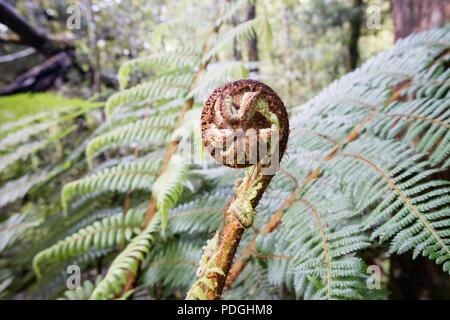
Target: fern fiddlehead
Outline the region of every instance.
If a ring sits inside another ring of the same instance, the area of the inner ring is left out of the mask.
[[[234,189],[234,195],[225,209],[224,226],[219,241],[210,241],[205,249],[199,269],[203,270],[200,279],[193,284],[187,295],[187,299],[219,299],[221,294],[236,251],[244,231],[252,225],[254,210],[279,166],[280,161],[286,149],[289,131],[289,123],[286,109],[281,99],[270,87],[258,81],[247,79],[242,79],[225,84],[217,88],[210,96],[203,107],[201,119],[202,127],[202,138],[204,146],[214,159],[224,165],[235,168],[248,168],[244,178],[236,181]]]

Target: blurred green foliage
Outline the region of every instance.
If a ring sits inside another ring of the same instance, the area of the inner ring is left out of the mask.
[[[25,93],[16,95],[0,97],[0,125],[15,121],[21,118],[34,115],[46,111],[50,111],[54,109],[58,109],[64,107],[73,108],[73,109],[86,105],[86,100],[75,98],[67,98],[55,93]]]

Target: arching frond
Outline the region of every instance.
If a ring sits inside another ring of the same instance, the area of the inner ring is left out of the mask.
[[[179,241],[175,242],[170,241],[163,244],[161,248],[152,252],[146,261],[144,277],[143,281],[146,286],[152,287],[160,283],[165,287],[172,288],[187,288],[195,277],[198,262],[202,254],[202,247],[190,242]]]
[[[122,213],[96,221],[92,224],[74,233],[65,239],[58,242],[52,246],[36,255],[33,260],[33,267],[38,277],[40,277],[40,264],[45,261],[56,261],[65,260],[71,257],[88,253],[92,246],[97,250],[115,246],[125,242],[131,240],[133,236],[140,233],[145,221],[145,210],[134,210],[130,209],[125,215]]]
[[[405,102],[395,103],[387,107],[385,111],[378,116],[378,122],[370,127],[374,132],[384,138],[391,139],[395,139],[398,135],[406,144],[412,144],[418,151],[430,153],[430,159],[435,165],[448,159],[450,152],[450,103],[449,99],[437,99],[423,98]],[[448,161],[445,165],[450,165]]]
[[[220,85],[227,82],[238,79],[243,78],[249,78],[249,73],[243,62],[230,62],[228,63],[221,63],[213,64],[209,66],[207,71],[202,74],[195,89],[191,91],[190,96],[195,96],[200,100],[204,100],[211,91],[215,88]]]
[[[106,147],[128,145],[135,143],[158,146],[167,143],[173,129],[175,125],[175,121],[174,117],[166,116],[152,116],[144,119],[129,123],[123,126],[121,126],[105,134],[98,136],[89,142],[86,148],[86,156],[92,168],[92,159],[96,152]]]
[[[7,247],[13,244],[16,239],[20,237],[21,233],[28,229],[39,225],[40,221],[35,217],[26,213],[18,213],[12,215],[2,223],[0,225],[0,253]]]
[[[145,161],[138,161],[126,163],[121,163],[113,167],[105,169],[99,172],[81,179],[69,183],[63,186],[61,199],[63,207],[67,211],[68,200],[75,195],[81,196],[96,192],[105,192],[129,190],[146,190],[150,191],[158,173],[161,165],[161,161],[153,161],[147,160]]]
[[[168,164],[167,169],[154,183],[153,190],[153,194],[157,203],[158,212],[161,218],[161,223],[163,232],[167,226],[168,212],[176,203],[180,197],[183,191],[183,183],[187,177],[187,166],[184,162],[184,158],[174,155]]]
[[[155,216],[144,230],[129,243],[126,247],[115,259],[112,263],[105,277],[96,287],[92,293],[90,299],[98,300],[105,299],[109,299],[113,298],[120,293],[127,280],[127,273],[130,272],[134,274],[138,273],[138,266],[139,264],[149,252],[154,239],[154,234],[158,229],[160,220],[158,216]]]
[[[149,72],[156,68],[160,68],[164,67],[169,68],[186,68],[195,66],[199,61],[201,52],[201,48],[193,46],[179,48],[172,52],[167,52],[155,54],[145,57],[134,59],[126,62],[122,64],[118,72],[119,83],[122,89],[126,89],[128,82],[128,77],[137,71],[141,72]]]
[[[158,100],[173,99],[185,97],[188,88],[172,86],[165,84],[157,84],[151,81],[114,94],[107,100],[105,111],[108,117],[110,117],[114,111],[115,108],[122,106],[141,106],[147,104],[152,101]]]
[[[188,233],[192,235],[196,233],[208,233],[218,229],[222,223],[223,217],[223,211],[227,203],[231,193],[231,189],[218,188],[197,196],[194,200],[176,206],[170,213],[168,221],[168,229],[169,233]]]
[[[235,38],[240,41],[251,38],[255,35],[266,45],[270,45],[272,41],[272,33],[270,25],[268,22],[266,17],[263,17],[250,20],[240,24],[232,29],[219,36],[217,40],[212,47],[208,52],[208,54],[203,57],[203,61],[207,61],[215,55],[221,50],[226,47],[230,45]]]
[[[24,196],[31,188],[40,183],[46,180],[49,176],[49,169],[42,169],[33,174],[26,175],[15,180],[10,181],[0,188],[0,207],[1,207],[19,198]]]
[[[443,264],[444,271],[450,271],[450,239],[448,230],[450,213],[450,182],[430,179],[437,172],[442,169],[429,169],[430,161],[423,160],[423,155],[416,154],[400,143],[384,142],[374,139],[366,138],[352,144],[341,154],[329,163],[330,169],[334,171],[339,168],[341,179],[345,181],[352,180],[348,185],[357,201],[359,210],[373,207],[370,214],[364,223],[366,229],[375,228],[371,238],[380,238],[382,242],[393,237],[390,250],[394,253],[402,253],[412,249],[415,257],[421,253],[439,264]],[[355,175],[360,176],[364,173],[364,179],[355,179]],[[365,148],[367,144],[371,145],[371,149]],[[389,157],[383,156],[389,154]]]

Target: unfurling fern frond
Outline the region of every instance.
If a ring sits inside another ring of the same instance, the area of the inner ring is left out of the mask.
[[[95,222],[71,235],[65,239],[60,241],[36,255],[33,260],[33,267],[38,277],[40,277],[40,270],[39,265],[45,261],[58,261],[65,260],[72,257],[83,254],[88,253],[93,246],[97,250],[101,250],[109,247],[113,247],[127,241],[131,240],[134,235],[139,234],[145,221],[145,210],[136,210],[130,209],[126,214],[120,213]]]
[[[216,86],[237,78],[249,78],[248,63],[221,61],[232,42],[257,37],[261,45],[271,44],[272,33],[266,17],[250,20],[236,26],[226,25],[249,1],[238,0],[227,2],[213,22],[211,13],[161,24],[152,35],[154,45],[159,46],[164,35],[165,47],[178,49],[127,61],[119,70],[120,91],[109,97],[105,109],[108,120],[91,133],[83,132],[79,139],[85,139],[51,175],[68,167],[85,151],[90,170],[95,157],[104,150],[106,160],[95,159],[97,166],[83,177],[85,162],[80,162],[70,175],[75,180],[64,185],[61,195],[62,206],[67,215],[61,217],[59,205],[44,223],[29,213],[8,214],[0,225],[0,249],[8,258],[16,243],[29,241],[29,234],[46,235],[45,241],[31,247],[34,268],[38,277],[45,266],[39,285],[61,272],[59,262],[70,259],[91,269],[94,260],[104,257],[110,268],[104,277],[98,276],[95,283],[86,280],[81,288],[63,293],[69,299],[109,299],[130,297],[134,285],[143,286],[155,298],[177,298],[194,281],[189,298],[217,298],[225,285],[224,297],[236,299],[374,299],[385,295],[384,290],[369,290],[367,264],[376,263],[367,253],[374,251],[387,256],[411,251],[414,257],[422,255],[439,264],[450,274],[450,183],[448,179],[450,144],[449,25],[399,40],[392,49],[378,54],[353,72],[333,82],[318,95],[303,105],[290,109],[284,132],[290,132],[286,155],[266,194],[256,197],[262,185],[259,177],[252,182],[251,173],[263,168],[258,165],[246,174],[221,168],[201,149],[193,152],[189,141],[201,139],[201,124],[216,128],[219,121],[224,129],[256,124],[259,133],[266,130],[266,120],[276,127],[271,116],[263,120],[270,102],[259,104],[264,85],[249,79],[238,81],[252,92],[244,92],[234,86],[231,104],[228,95],[212,102],[209,117],[199,107]],[[0,128],[1,171],[47,147],[54,141],[72,132],[74,126],[54,137],[47,137],[46,129],[82,111],[69,109],[45,123],[41,121],[50,114],[36,116]],[[0,189],[0,207],[10,203],[46,179],[47,171],[42,176],[26,175],[21,178],[11,171],[12,180]],[[234,102],[249,106],[252,98],[260,113],[255,121],[237,118]],[[180,154],[185,150],[203,157],[195,168]],[[189,32],[187,46],[181,45],[180,26]],[[200,245],[216,231],[213,241],[209,241],[202,259]],[[106,201],[98,201],[98,196],[108,192],[116,193]],[[230,247],[237,259],[223,259]],[[4,275],[0,273],[0,297],[4,290]],[[18,282],[8,271],[5,283]],[[62,296],[61,286],[52,296]],[[274,93],[269,98],[277,100],[283,98]],[[257,211],[252,204],[255,198],[259,204]],[[389,250],[377,243],[390,243]],[[219,239],[220,230],[228,236]],[[177,29],[175,36],[165,33]],[[102,119],[96,111],[95,121]],[[220,268],[216,263],[227,260]],[[11,147],[25,142],[15,150]]]
[[[161,161],[141,160],[136,162],[121,163],[113,167],[102,170],[99,172],[69,183],[63,186],[61,199],[64,210],[67,210],[68,204],[68,200],[75,195],[81,196],[90,194],[96,192],[98,193],[105,192],[131,190],[145,190],[150,191],[161,166]]]

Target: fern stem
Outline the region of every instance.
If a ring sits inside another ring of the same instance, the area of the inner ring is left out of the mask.
[[[327,275],[327,297],[329,301],[331,298],[331,271],[330,258],[327,241],[326,241],[324,229],[321,221],[319,215],[313,205],[307,200],[303,199],[299,199],[299,201],[303,202],[313,213],[319,228],[321,236],[321,238],[324,250],[325,259]]]
[[[273,176],[268,175],[264,176],[261,172],[262,166],[258,164],[247,172],[253,171],[248,176],[248,181],[244,181],[241,185],[236,185],[234,190],[235,196],[229,202],[224,213],[225,217],[224,221],[224,225],[220,239],[220,244],[216,247],[209,264],[214,268],[210,268],[211,272],[207,272],[206,279],[200,282],[195,282],[190,292],[194,292],[197,286],[205,293],[205,299],[210,300],[216,300],[220,299],[222,292],[224,288],[226,279],[231,267],[236,252],[244,232],[249,227],[244,225],[237,215],[233,208],[236,208],[235,204],[241,204],[244,198],[248,196],[245,192],[242,192],[241,186],[245,183],[245,190],[248,191],[258,189],[258,198],[251,204],[254,209],[257,205],[260,198],[265,191]],[[188,293],[187,299],[198,299],[199,297]],[[264,181],[260,181],[263,176]]]
[[[298,185],[297,180],[292,175],[285,171],[280,169],[284,173],[288,175],[295,183],[297,186],[291,194],[283,203],[272,216],[270,220],[265,225],[261,232],[263,234],[268,234],[275,230],[281,221],[282,216],[284,209],[293,203],[296,196],[300,189]],[[252,254],[254,254],[254,248],[256,244],[256,236],[251,242],[244,250],[231,269],[230,274],[227,280],[225,285],[227,289],[231,289],[232,285],[249,262],[249,258],[244,260],[245,257],[248,257]]]

